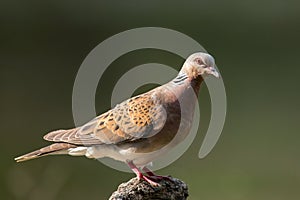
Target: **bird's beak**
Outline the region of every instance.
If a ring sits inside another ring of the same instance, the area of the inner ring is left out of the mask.
[[[219,74],[214,67],[209,67],[208,70],[208,74],[210,74],[216,77],[217,78],[221,77],[220,76]]]

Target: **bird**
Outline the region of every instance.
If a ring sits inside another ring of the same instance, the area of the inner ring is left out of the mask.
[[[42,138],[53,143],[50,145],[27,154],[15,158],[15,162],[21,162],[49,155],[56,155],[61,154],[75,156],[84,156],[95,159],[106,157],[111,158],[126,163],[136,175],[139,180],[144,180],[155,186],[159,185],[158,180],[167,177],[157,175],[148,168],[149,164],[173,148],[185,139],[191,129],[192,122],[196,103],[198,103],[198,97],[201,85],[206,77],[211,76],[218,78],[221,76],[217,70],[214,58],[210,54],[202,52],[196,52],[187,57],[183,64],[181,69],[176,77],[170,81],[147,92],[130,98],[118,104],[111,109],[103,113],[81,126],[70,129],[51,131]]]

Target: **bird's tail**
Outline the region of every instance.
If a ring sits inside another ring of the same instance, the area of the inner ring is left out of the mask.
[[[69,154],[69,150],[78,147],[78,146],[72,144],[64,143],[55,143],[53,144],[40,149],[24,155],[18,157],[14,159],[17,162],[21,162],[37,158],[48,155],[67,154]]]

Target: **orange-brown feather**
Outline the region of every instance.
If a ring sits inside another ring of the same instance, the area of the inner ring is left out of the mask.
[[[121,143],[125,141],[133,141],[144,137],[148,137],[157,132],[157,129],[160,129],[165,121],[166,115],[162,106],[152,98],[152,93],[148,92],[123,102],[111,110],[100,115],[81,127],[67,130],[60,130],[51,132],[44,136],[45,140],[56,142],[62,142],[79,145],[115,144]]]

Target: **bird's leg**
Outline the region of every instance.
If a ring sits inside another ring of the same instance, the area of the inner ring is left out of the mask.
[[[156,174],[148,168],[145,166],[141,169],[148,175],[151,176],[156,176]]]
[[[152,180],[151,179],[151,178],[142,174],[142,173],[135,165],[132,161],[127,161],[128,166],[130,167],[132,171],[136,174],[138,179],[140,180],[142,179],[149,183],[150,184],[154,186],[159,186],[159,184]]]
[[[149,176],[154,179],[158,180],[165,179],[171,181],[173,180],[170,178],[171,177],[165,176],[157,175],[152,171],[148,168],[147,167],[143,167],[142,170]]]

